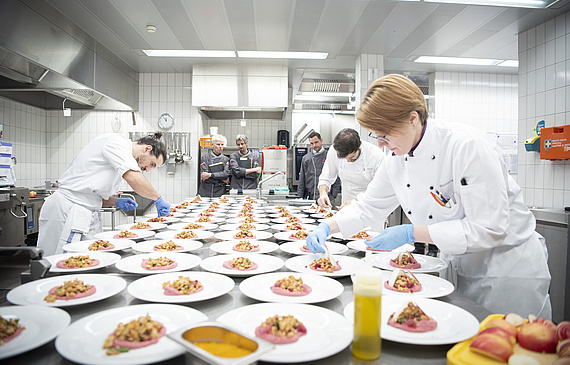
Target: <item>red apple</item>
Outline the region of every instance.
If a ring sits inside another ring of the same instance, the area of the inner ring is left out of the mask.
[[[570,339],[566,339],[564,340],[563,340],[557,345],[556,350],[560,357],[570,357]]]
[[[504,320],[512,324],[516,327],[520,326],[526,323],[523,317],[516,313],[510,313],[504,316]]]
[[[550,320],[544,318],[538,317],[534,322],[539,323],[549,327],[554,331],[558,330],[557,329],[557,326]]]
[[[552,353],[555,352],[558,341],[558,337],[555,331],[552,330],[549,326],[538,323],[528,323],[522,326],[518,335],[518,339],[520,346],[531,351]]]
[[[560,341],[570,338],[570,321],[563,321],[558,324],[558,325],[556,329],[557,334]]]
[[[518,335],[518,331],[516,326],[507,321],[503,319],[497,318],[498,319],[493,319],[488,322],[485,326],[485,328],[490,328],[497,327],[502,329],[511,334],[516,339]]]
[[[510,342],[503,338],[497,335],[488,333],[490,334],[481,334],[476,337],[472,342],[469,349],[475,352],[492,358],[496,360],[501,361],[506,363],[511,355],[513,354],[513,347]]]
[[[516,338],[510,333],[498,327],[490,327],[492,328],[487,328],[483,330],[479,333],[479,335],[486,334],[493,334],[502,337],[511,343],[513,347],[516,343]]]
[[[29,197],[31,198],[35,198],[37,195],[38,194],[34,191],[30,191],[29,193]]]

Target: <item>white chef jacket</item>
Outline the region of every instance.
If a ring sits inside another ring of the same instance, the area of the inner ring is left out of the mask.
[[[318,179],[318,186],[322,185],[326,185],[330,191],[332,185],[339,176],[341,180],[342,194],[342,202],[348,201],[356,198],[358,194],[364,192],[382,163],[385,156],[384,152],[377,146],[365,141],[362,141],[360,157],[352,162],[348,162],[345,158],[339,159],[333,146],[330,147],[327,156],[323,169]]]
[[[399,204],[413,225],[428,225],[429,234],[442,253],[442,257],[449,260],[455,274],[457,290],[494,313],[516,312],[524,317],[531,313],[548,319],[552,315],[548,292],[550,277],[548,269],[546,246],[541,236],[534,231],[536,223],[533,215],[524,204],[520,188],[508,173],[496,146],[492,145],[481,132],[465,125],[453,124],[429,119],[423,138],[411,156],[388,156],[366,191],[358,196],[358,201],[339,211],[334,218],[344,236],[349,236],[379,220],[383,221]],[[432,195],[439,193],[449,201],[446,206],[441,206]]]
[[[75,158],[59,180],[60,185],[58,191],[46,199],[40,213],[38,247],[44,250],[44,255],[50,255],[63,253],[62,247],[66,244],[83,239],[93,238],[94,234],[101,230],[100,219],[100,211],[103,199],[107,199],[119,190],[122,180],[122,175],[129,170],[141,171],[136,160],[132,155],[132,142],[124,136],[117,134],[107,134],[98,137],[88,144]]]

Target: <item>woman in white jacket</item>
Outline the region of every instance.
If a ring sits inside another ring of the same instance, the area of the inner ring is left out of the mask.
[[[359,195],[357,200],[320,225],[306,240],[312,252],[324,252],[323,243],[330,232],[341,231],[344,236],[349,236],[387,217],[400,204],[412,224],[390,227],[367,243],[371,248],[391,250],[406,243],[421,242],[434,243],[441,251],[442,257],[450,261],[452,278],[458,291],[494,313],[516,312],[524,316],[531,314],[551,318],[549,291],[550,277],[547,262],[547,252],[544,240],[535,230],[535,218],[523,202],[521,189],[507,172],[497,148],[488,141],[483,133],[467,126],[428,119],[427,108],[423,94],[413,82],[401,75],[387,75],[375,81],[370,87],[356,116],[361,125],[371,131],[371,136],[377,139],[379,146],[388,148],[392,153],[387,157],[365,192]]]

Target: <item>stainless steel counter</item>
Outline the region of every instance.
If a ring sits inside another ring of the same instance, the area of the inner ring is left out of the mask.
[[[409,345],[383,340],[382,345],[382,354],[380,360],[371,362],[361,361],[352,357],[350,346],[333,356],[309,363],[314,364],[403,364],[413,363],[419,365],[424,365],[446,364],[446,353],[453,345],[427,346]],[[244,278],[233,277],[236,285],[229,293],[217,298],[200,302],[183,304],[203,312],[212,321],[229,310],[246,305],[258,303],[258,301],[248,298],[240,292],[239,285]],[[72,322],[89,315],[104,310],[126,306],[147,303],[131,296],[126,289],[118,295],[96,303],[64,308],[71,316]],[[14,357],[7,360],[13,363],[18,363],[35,365],[52,364],[72,364],[57,353],[55,349],[54,341],[35,350]],[[353,300],[352,285],[350,277],[337,278],[344,286],[344,291],[340,297],[316,305],[329,309],[341,314],[345,306]],[[453,293],[448,296],[438,299],[465,309],[472,313],[480,321],[491,313],[458,293]],[[124,278],[128,284],[143,276],[132,274],[125,274],[113,267],[109,267],[91,272],[112,275],[118,275]],[[165,364],[195,364],[196,360],[190,355],[185,355],[163,362]],[[214,254],[210,252],[209,247],[214,241],[203,239],[204,245],[200,250],[192,252],[204,259]],[[279,250],[271,254],[281,257],[285,260],[293,256]],[[363,253],[351,251],[346,255],[356,257],[363,257]],[[133,255],[134,251],[130,249],[120,254],[124,257]],[[196,267],[192,271],[201,271],[200,267]],[[280,271],[289,271],[284,266]]]

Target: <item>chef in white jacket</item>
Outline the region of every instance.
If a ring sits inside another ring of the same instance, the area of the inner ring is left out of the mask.
[[[156,191],[142,174],[162,164],[166,158],[166,147],[160,140],[162,133],[158,132],[133,142],[126,137],[118,134],[106,134],[98,137],[91,142],[78,154],[69,167],[59,179],[59,189],[45,200],[40,213],[39,226],[38,247],[43,250],[45,255],[50,255],[63,253],[62,247],[66,244],[84,239],[93,239],[95,234],[101,231],[100,216],[101,207],[116,206],[126,211],[135,209],[138,205],[133,199],[110,197],[118,192],[124,178],[136,193],[154,201],[159,217],[170,213],[170,206]]]
[[[356,116],[360,124],[371,131],[380,145],[392,150],[364,194],[359,195],[357,200],[320,225],[306,238],[310,250],[324,252],[323,245],[328,233],[340,231],[345,236],[356,233],[377,220],[383,220],[400,204],[412,224],[389,227],[366,244],[372,248],[390,250],[409,242],[427,242],[437,245],[445,259],[450,261],[449,279],[455,283],[457,291],[494,313],[516,312],[523,316],[531,314],[550,319],[551,315],[549,291],[550,277],[547,261],[547,249],[543,238],[535,230],[535,218],[523,202],[521,189],[507,172],[505,165],[496,147],[487,140],[484,134],[468,126],[427,119],[427,107],[422,93],[412,81],[401,75],[387,75],[375,81],[370,87]]]
[[[359,134],[356,130],[349,128],[344,128],[335,137],[332,145],[329,149],[322,171],[318,179],[318,187],[319,193],[318,204],[324,208],[332,208],[328,192],[339,176],[341,182],[342,202],[344,204],[356,198],[359,193],[364,192],[376,173],[384,158],[384,154],[382,150],[376,146],[366,141],[361,141]]]

